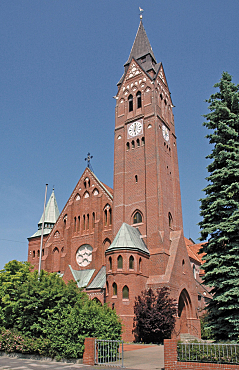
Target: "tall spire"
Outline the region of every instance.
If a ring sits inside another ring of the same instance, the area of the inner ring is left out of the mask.
[[[145,30],[143,24],[142,20],[140,20],[140,22],[134,42],[128,59],[126,63],[125,62],[125,66],[130,63],[130,62],[133,56],[135,60],[139,61],[141,60],[148,55],[150,55],[151,61],[155,64],[157,63],[151,46]]]
[[[132,58],[134,58],[144,71],[148,73],[152,79],[154,78],[161,64],[157,64],[156,58],[155,57],[151,46],[145,30],[143,25],[142,18],[140,21],[136,36],[129,56],[127,61],[124,65],[125,69],[124,73],[120,80],[117,84],[118,88],[121,84],[127,71]]]
[[[59,216],[59,211],[56,199],[55,197],[54,188],[53,188],[52,192],[47,204],[45,211],[44,229],[43,231],[44,235],[46,235],[50,233]],[[43,213],[38,224],[38,231],[33,235],[30,237],[36,237],[41,235],[41,231],[43,218]]]

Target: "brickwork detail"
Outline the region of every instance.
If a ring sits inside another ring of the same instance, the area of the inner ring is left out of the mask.
[[[83,364],[87,365],[91,365],[91,366],[95,365],[95,342],[96,338],[85,338],[84,345],[85,346],[83,356]]]

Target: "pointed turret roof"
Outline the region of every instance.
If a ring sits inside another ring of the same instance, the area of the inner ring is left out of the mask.
[[[133,56],[135,60],[137,60],[149,54],[151,55],[151,57],[155,63],[156,64],[157,63],[151,46],[145,30],[143,24],[141,19],[140,22],[137,32],[131,51],[128,59],[125,65],[129,64]]]
[[[144,242],[138,229],[129,225],[125,223],[123,223],[111,245],[110,245],[106,251],[106,253],[109,252],[117,250],[122,250],[122,249],[139,251],[146,254],[150,254]]]
[[[55,196],[54,189],[53,189],[50,197],[47,204],[45,211],[45,218],[44,223],[53,223],[55,224],[59,216],[59,211]],[[38,224],[42,224],[43,218],[43,213]]]
[[[60,214],[55,196],[54,189],[53,190],[47,204],[45,211],[45,217],[44,224],[43,235],[46,235],[50,233]],[[41,234],[42,225],[43,217],[43,213],[38,224],[38,231],[29,238],[35,237],[39,237]]]

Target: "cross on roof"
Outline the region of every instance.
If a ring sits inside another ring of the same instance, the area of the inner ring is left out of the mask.
[[[91,164],[90,165],[90,161],[93,157],[93,155],[92,157],[88,151],[87,158],[86,156],[85,161],[87,161],[87,167],[90,168]]]

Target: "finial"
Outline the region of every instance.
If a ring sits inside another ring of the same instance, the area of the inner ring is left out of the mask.
[[[92,157],[88,151],[87,158],[86,156],[85,161],[87,161],[87,167],[90,168],[91,167],[90,162],[90,161],[93,157],[93,155]]]
[[[140,7],[139,6],[140,16],[141,21],[143,17],[142,13],[145,11]]]

